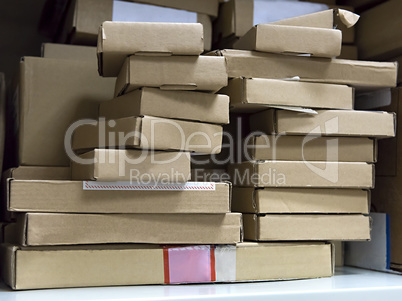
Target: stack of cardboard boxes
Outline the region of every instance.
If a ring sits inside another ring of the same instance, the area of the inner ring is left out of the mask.
[[[394,137],[396,124],[395,115],[391,113],[353,110],[355,89],[376,89],[396,86],[397,67],[395,63],[366,62],[285,55],[286,52],[311,53],[321,52],[317,56],[330,57],[341,48],[341,38],[335,39],[335,29],[327,29],[335,41],[331,46],[325,34],[322,39],[324,44],[321,48],[319,35],[312,36],[300,26],[332,22],[332,13],[318,20],[316,14],[290,19],[286,23],[286,31],[289,35],[289,43],[285,34],[276,37],[276,25],[259,25],[239,40],[245,48],[257,51],[225,50],[214,53],[226,58],[230,80],[228,86],[220,92],[230,95],[232,111],[248,113],[251,133],[243,143],[243,162],[230,165],[229,170],[234,186],[232,210],[243,213],[245,240],[261,241],[353,240],[370,240],[370,220],[368,216],[370,205],[370,189],[374,187],[374,163],[376,159],[376,139]],[[355,20],[352,13],[338,10],[339,18]],[[282,54],[263,53],[268,51]]]
[[[231,183],[189,182],[190,167],[189,152],[218,153],[221,147],[222,124],[227,123],[229,107],[228,97],[205,92],[217,91],[227,84],[227,77],[224,57],[198,56],[202,49],[202,34],[197,25],[179,24],[152,24],[104,23],[100,32],[98,54],[100,72],[105,75],[107,68],[121,69],[116,81],[115,98],[100,105],[100,117],[95,120],[82,120],[75,124],[72,136],[71,169],[60,167],[18,167],[7,174],[7,210],[15,215],[17,222],[6,226],[5,233],[6,244],[2,245],[3,277],[6,283],[15,289],[196,282],[226,281],[249,281],[273,279],[290,279],[332,276],[333,271],[332,244],[315,242],[302,244],[243,243],[241,213],[230,213]],[[116,39],[132,45],[127,48],[123,45],[113,47],[106,43],[118,34],[122,35]],[[169,26],[182,33],[172,37]],[[182,36],[191,36],[194,45]],[[283,270],[284,264],[293,268]]]

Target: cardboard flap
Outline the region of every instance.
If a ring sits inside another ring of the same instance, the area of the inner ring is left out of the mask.
[[[355,25],[359,19],[360,17],[360,16],[352,12],[342,9],[338,9],[336,12],[341,22],[348,28],[349,28]]]

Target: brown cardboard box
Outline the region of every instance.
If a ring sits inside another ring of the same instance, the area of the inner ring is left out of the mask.
[[[294,215],[290,214],[272,215],[269,214],[261,216],[253,214],[243,214],[244,226],[244,236],[246,240],[267,241],[319,240],[370,240],[370,217],[362,215],[334,215],[324,214],[310,215],[306,214]]]
[[[322,188],[360,188],[362,189],[373,188],[374,184],[374,164],[351,162],[334,162],[300,161],[262,161],[260,162],[246,162],[229,165],[229,173],[231,176],[232,182],[235,186],[258,187],[299,187]]]
[[[220,153],[222,145],[222,126],[213,124],[202,123],[153,117],[147,116],[141,117],[128,117],[110,121],[100,120],[94,124],[85,124],[77,128],[73,134],[72,149],[81,151],[91,149],[98,147],[151,149],[154,150],[176,150],[193,151],[208,154]]]
[[[234,48],[239,49],[260,51],[265,52],[289,54],[311,54],[312,56],[332,58],[340,55],[341,51],[342,36],[342,32],[336,29],[316,28],[269,24],[260,24],[253,27],[234,44]]]
[[[317,110],[317,114],[309,114],[283,110],[267,110],[250,116],[250,124],[251,130],[256,130],[268,133],[274,133],[292,135],[312,135],[335,136],[354,136],[384,138],[389,137],[394,137],[396,129],[396,116],[394,113],[365,111],[343,110]]]
[[[97,61],[96,54],[96,47],[61,44],[51,43],[42,43],[42,57],[56,59],[67,59],[89,61]]]
[[[64,137],[69,126],[76,121],[85,118],[96,118],[98,114],[98,107],[100,102],[111,99],[113,95],[114,78],[105,79],[98,76],[96,69],[96,61],[67,60],[44,58],[24,57],[20,64],[20,81],[18,93],[19,98],[14,101],[19,117],[19,165],[52,166],[69,166],[69,159],[64,148]]]
[[[383,212],[389,214],[390,220],[391,264],[401,267],[402,263],[402,234],[401,230],[402,224],[402,188],[401,184],[402,170],[401,152],[402,148],[402,141],[401,137],[402,129],[402,123],[401,119],[402,113],[402,108],[401,104],[402,98],[402,87],[392,90],[392,101],[390,106],[382,108],[388,111],[396,112],[398,120],[397,125],[397,135],[395,139],[384,140],[384,142],[393,142],[388,144],[383,143],[379,144],[379,152],[384,155],[379,157],[379,168],[381,168],[381,176],[376,176],[376,186],[373,192],[373,210],[377,212]]]
[[[194,10],[201,11],[208,11],[217,15],[217,5],[216,1],[210,0],[204,0],[199,3],[195,0],[188,1],[180,0],[151,0],[129,1],[97,0],[76,0],[71,2],[64,24],[63,32],[60,38],[61,43],[69,42],[75,44],[89,45],[96,46],[99,26],[105,21],[154,22],[162,22],[167,21],[175,23],[202,23],[204,30],[204,46],[205,50],[210,50],[212,39],[212,22],[210,16],[204,13],[198,12],[189,12]],[[180,7],[187,7],[181,10]],[[213,7],[208,7],[211,3]],[[169,10],[163,7],[169,7]],[[142,1],[142,4],[137,3]]]
[[[373,139],[361,137],[337,137],[339,138],[317,136],[317,137],[306,136],[264,135],[252,136],[248,139],[245,161],[259,160],[263,160],[308,161],[327,161],[350,162],[360,162],[375,163],[377,159],[377,141]]]
[[[328,277],[333,275],[333,250],[331,244],[318,242],[304,243],[252,243],[248,242],[230,246],[221,245],[217,246],[204,245],[184,247],[164,247],[149,245],[66,246],[36,247],[23,247],[11,245],[1,245],[3,275],[7,284],[16,290],[23,289],[100,286],[183,283],[252,281],[294,279]],[[179,266],[172,259],[176,259],[183,265]],[[186,275],[179,278],[175,275]],[[290,266],[284,270],[284,266]]]
[[[158,57],[134,56],[130,56],[125,61],[116,80],[115,92],[115,96],[127,93],[141,87],[157,87],[168,90],[197,90],[211,92],[215,92],[227,85],[228,77],[226,69],[225,59],[221,57],[205,56],[180,56]]]
[[[98,70],[100,75],[108,77],[117,77],[126,57],[130,55],[162,56],[179,55],[200,55],[204,50],[203,26],[198,23],[159,23],[131,22],[104,22],[99,29],[97,53],[98,53]]]
[[[145,150],[105,149],[96,149],[80,156],[79,159],[88,161],[86,162],[72,161],[71,165],[72,179],[77,180],[117,181],[124,181],[148,183],[186,182],[191,178],[190,157],[189,153],[181,152],[158,152]]]
[[[8,176],[7,210],[14,212],[43,212],[66,213],[223,213],[230,212],[230,203],[231,187],[230,183],[213,183],[214,190],[185,190],[193,183],[189,182],[184,185],[177,185],[179,189],[173,190],[153,190],[130,190],[130,183],[124,183],[127,189],[114,190],[120,183],[110,183],[110,190],[91,190],[85,189],[85,183],[78,181],[19,179],[18,174],[19,167]]]
[[[358,50],[357,46],[353,45],[342,45],[341,52],[341,54],[337,57],[338,59],[357,60],[358,58]]]
[[[126,243],[180,244],[234,244],[242,241],[242,215],[238,213],[214,214],[74,214],[52,213],[26,213],[19,215],[17,224],[5,227],[5,231],[12,231],[13,227],[18,229],[18,234],[15,238],[17,243],[23,246],[87,244]]]
[[[227,87],[224,88],[219,92],[230,96],[230,106],[232,111],[245,113],[256,112],[264,110],[270,105],[287,106],[296,106],[312,108],[353,109],[354,101],[354,89],[344,85],[338,85],[279,80],[275,79],[247,78],[236,78],[229,80]]]
[[[146,87],[128,93],[109,101],[105,102],[100,105],[99,115],[108,119],[115,119],[136,116],[142,116],[146,115],[176,119],[192,120],[218,124],[229,124],[229,97],[225,95],[188,91],[167,91],[156,88],[146,88]]]
[[[262,214],[291,213],[341,213],[368,214],[370,203],[370,190],[346,189],[335,189],[303,188],[299,189],[295,188],[266,188],[260,189],[235,187],[233,190],[232,211],[236,212]]]
[[[362,13],[360,22],[358,23],[357,30],[357,44],[359,48],[359,56],[361,59],[382,60],[386,60],[402,54],[402,36],[400,28],[401,28],[402,24],[400,16],[402,13],[402,3],[398,0],[390,0]]]
[[[332,83],[337,84],[344,84],[359,88],[370,89],[375,89],[383,87],[395,87],[397,74],[397,64],[388,62],[374,62],[358,61],[335,59],[316,58],[297,56],[287,56],[279,54],[273,54],[249,51],[226,49],[228,50],[216,51],[214,55],[224,56],[226,60],[228,76],[231,78],[239,77],[254,78],[284,79],[299,76],[302,81]]]

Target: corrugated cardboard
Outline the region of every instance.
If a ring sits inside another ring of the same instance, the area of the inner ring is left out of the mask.
[[[292,135],[312,135],[335,136],[351,136],[374,137],[379,138],[394,137],[396,130],[396,116],[394,113],[366,111],[342,110],[317,110],[317,114],[309,114],[283,110],[267,110],[250,116],[250,124],[251,130],[255,130],[262,131],[269,134],[274,133]]]
[[[288,54],[310,54],[313,56],[330,58],[339,56],[341,52],[342,32],[336,29],[316,28],[269,24],[259,24],[252,28],[234,44],[234,48],[239,49]]]
[[[197,90],[211,92],[215,92],[227,85],[228,78],[226,68],[225,59],[221,57],[220,58],[209,56],[180,56],[158,57],[134,56],[129,56],[125,61],[116,81],[115,92],[115,96],[127,93],[141,87],[157,87],[168,90]]]
[[[54,245],[121,243],[183,244],[234,244],[242,241],[242,215],[238,213],[214,214],[74,214],[52,213],[26,213],[20,215],[16,226],[21,230],[15,238],[20,245],[27,246]]]
[[[358,24],[357,29],[357,43],[359,50],[359,57],[362,59],[383,60],[389,59],[399,55],[402,53],[402,36],[400,28],[401,28],[402,24],[400,16],[402,12],[402,3],[398,0],[390,0],[362,13],[361,20]]]
[[[339,138],[317,136],[317,137],[306,136],[264,135],[259,136],[252,136],[247,145],[247,150],[245,160],[263,160],[308,161],[328,161],[351,162],[363,162],[374,163],[377,159],[377,141],[373,139],[360,137],[337,137]]]
[[[189,154],[184,152],[163,152],[117,149],[96,149],[79,156],[82,159],[92,160],[84,165],[73,161],[71,164],[72,179],[77,180],[119,181],[150,182],[185,182],[190,180],[191,175]]]
[[[253,214],[243,214],[244,226],[244,236],[246,240],[267,241],[322,240],[370,240],[370,217],[362,215],[326,215],[322,214],[312,215],[305,214],[295,215],[288,214],[274,215],[265,215],[261,216]]]
[[[255,78],[235,78],[228,81],[228,87],[224,88],[219,92],[230,96],[230,106],[232,111],[246,113],[262,111],[270,105],[291,106],[314,108],[352,109],[353,109],[354,101],[354,93],[353,89],[345,85],[339,85],[312,83],[305,82]]]
[[[333,275],[332,246],[328,243],[248,243],[239,243],[235,246],[223,246],[165,247],[161,247],[149,245],[128,245],[49,247],[23,247],[11,245],[5,245],[1,246],[2,259],[6,264],[2,265],[5,282],[14,289],[27,289],[73,287],[127,285],[150,284],[162,284],[175,282],[175,278],[165,277],[171,273],[165,273],[167,267],[171,267],[170,272],[186,275],[180,283],[211,282],[211,272],[207,274],[205,270],[212,271],[216,281],[229,282],[294,279],[328,277]],[[178,261],[183,263],[180,267],[171,262],[163,255],[170,251],[183,252]],[[213,254],[213,261],[216,267],[211,267],[211,256],[199,256],[200,249]]]
[[[176,150],[193,151],[208,154],[220,153],[222,145],[222,126],[213,124],[202,123],[145,116],[141,117],[128,117],[115,120],[111,122],[103,120],[99,120],[96,125],[86,124],[81,126],[76,129],[73,135],[72,150],[86,150],[98,147],[151,149],[154,150]]]
[[[85,118],[96,118],[98,114],[98,107],[100,102],[111,99],[113,95],[114,78],[105,79],[98,76],[96,69],[96,61],[86,62],[79,60],[67,60],[44,58],[25,57],[20,64],[20,72],[19,97],[14,104],[19,116],[19,165],[52,166],[69,166],[69,159],[65,152],[64,139],[66,131],[73,122]]]
[[[222,124],[229,124],[229,97],[225,95],[188,91],[167,91],[156,88],[145,88],[147,87],[125,94],[110,101],[105,102],[100,105],[99,115],[108,119],[115,119],[134,116],[141,116],[146,115],[176,119],[192,120],[211,123]]]
[[[233,190],[232,211],[236,212],[261,214],[286,213],[352,213],[369,214],[370,194],[369,190],[345,189],[317,189],[303,188],[299,189],[295,188],[266,188],[260,189],[235,187]]]
[[[84,61],[97,61],[96,54],[96,47],[85,46],[71,45],[64,44],[48,43],[42,43],[42,54],[41,56],[46,58],[61,59],[83,60]]]
[[[332,83],[337,84],[344,84],[359,88],[370,89],[374,89],[384,87],[395,87],[396,83],[397,69],[397,64],[388,62],[376,62],[358,61],[335,59],[315,58],[299,56],[287,56],[279,54],[273,54],[258,52],[238,50],[228,50],[216,51],[215,55],[224,56],[226,60],[228,76],[232,78],[238,77],[255,78],[287,79],[298,76],[302,81]]]
[[[63,33],[60,38],[61,43],[69,42],[74,44],[89,45],[96,46],[98,33],[98,29],[104,21],[127,21],[134,22],[138,21],[147,22],[162,22],[167,18],[175,23],[185,22],[194,16],[194,23],[202,23],[204,30],[204,46],[205,50],[210,50],[212,39],[212,22],[210,16],[204,13],[195,13],[182,10],[177,10],[179,6],[191,7],[189,11],[197,10],[202,6],[209,6],[208,2],[213,0],[203,0],[201,4],[194,0],[190,2],[173,0],[155,1],[151,0],[135,1],[91,0],[76,0],[71,3],[64,24]],[[136,2],[144,2],[140,6],[144,9],[139,13],[136,9],[139,4]],[[123,14],[122,16],[117,4],[123,5]],[[156,15],[152,13],[156,8],[160,12]],[[168,9],[164,9],[160,6],[170,7]],[[179,12],[180,17],[174,12]],[[216,6],[217,2],[212,4]]]
[[[229,165],[229,174],[231,175],[232,183],[236,186],[259,187],[289,187],[334,188],[373,188],[374,184],[374,165],[365,163],[347,162],[289,161],[263,161],[259,162],[246,162]]]
[[[341,52],[341,54],[337,57],[338,59],[357,60],[358,58],[358,50],[357,46],[353,45],[342,45]]]
[[[229,183],[215,183],[215,191],[204,190],[196,191],[155,191],[103,190],[83,190],[83,182],[78,181],[36,180],[20,180],[14,177],[9,179],[8,194],[7,202],[9,211],[18,212],[43,212],[66,213],[223,213],[230,212],[230,192],[231,188]]]
[[[174,23],[118,22],[104,22],[99,29],[97,50],[98,56],[98,70],[100,75],[108,77],[117,77],[126,57],[130,55],[163,56],[178,55],[200,55],[204,50],[203,28],[201,24],[197,23]]]

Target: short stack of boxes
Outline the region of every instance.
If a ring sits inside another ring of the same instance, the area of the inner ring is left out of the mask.
[[[395,137],[395,114],[353,110],[354,89],[375,89],[395,86],[397,71],[395,63],[383,63],[328,59],[340,51],[341,41],[340,30],[323,28],[332,21],[334,12],[330,10],[322,20],[314,14],[283,21],[283,26],[265,24],[256,26],[238,42],[245,48],[255,51],[225,50],[215,53],[226,58],[230,80],[228,86],[220,92],[230,96],[232,111],[249,113],[250,134],[244,142],[243,162],[230,165],[229,170],[234,185],[232,210],[243,213],[245,239],[255,241],[323,241],[370,240],[370,189],[374,187],[374,163],[376,159],[376,138]],[[346,11],[334,11],[344,20],[356,20],[353,14]],[[289,53],[306,53],[329,58],[319,58],[282,54]],[[322,36],[311,34],[315,30],[329,32]],[[316,28],[309,28],[310,24],[315,24]],[[320,40],[324,41],[321,49]]]
[[[105,22],[100,30],[98,52],[99,72],[105,76],[117,76],[115,98],[100,105],[99,120],[83,120],[77,124],[72,134],[71,173],[65,168],[39,168],[19,167],[6,177],[8,181],[7,209],[16,214],[17,222],[5,227],[6,244],[2,245],[3,279],[14,289],[201,282],[223,282],[327,277],[333,274],[332,244],[316,242],[304,244],[243,243],[242,214],[230,212],[231,183],[190,182],[190,152],[209,154],[219,153],[222,146],[222,124],[228,123],[229,101],[228,96],[212,94],[227,85],[228,76],[224,57],[199,56],[203,50],[202,25],[193,24],[120,23]],[[293,269],[283,269],[285,264]]]

